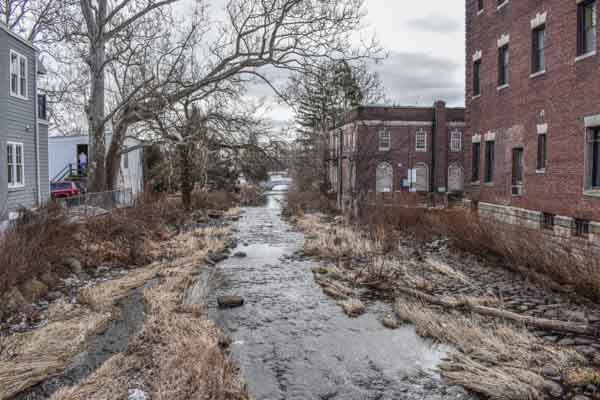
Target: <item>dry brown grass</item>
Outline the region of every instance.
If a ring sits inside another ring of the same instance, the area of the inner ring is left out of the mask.
[[[344,226],[339,226],[331,227],[329,224],[321,222],[319,216],[314,214],[306,214],[298,219],[297,226],[307,234],[304,247],[305,253],[319,255],[325,257],[334,257],[365,256],[373,253],[377,251],[377,244],[360,233],[350,227]]]
[[[487,323],[474,316],[467,316],[457,313],[444,313],[413,301],[401,300],[396,303],[396,312],[401,319],[415,323],[418,334],[455,346],[456,350],[440,366],[441,373],[450,383],[457,384],[497,400],[525,400],[545,398],[544,389],[544,379],[541,374],[542,366],[551,365],[564,369],[584,361],[574,352],[549,346],[526,330],[499,322]]]
[[[64,388],[53,396],[51,400],[94,400],[125,399],[128,386],[128,374],[143,370],[146,380],[145,384],[153,399],[181,400],[195,398],[245,400],[248,396],[233,364],[223,353],[219,346],[221,334],[212,322],[207,320],[201,305],[187,305],[183,303],[185,292],[193,282],[193,277],[200,263],[210,251],[220,251],[224,245],[223,240],[228,233],[228,228],[211,228],[183,234],[172,243],[172,254],[179,258],[160,269],[161,280],[157,284],[143,290],[148,316],[142,331],[131,347],[127,354],[114,357],[82,383],[71,388]],[[99,298],[106,299],[105,293],[109,293],[108,288],[113,288],[115,295],[122,293],[122,285],[126,285],[134,279],[117,286],[112,285],[100,291]],[[99,304],[105,304],[106,300],[101,300]]]
[[[6,399],[53,376],[60,375],[67,367],[75,355],[82,351],[87,339],[105,328],[114,315],[109,311],[100,313],[90,312],[87,308],[62,303],[60,311],[55,308],[51,310],[52,320],[44,327],[31,332],[0,338],[0,399]]]

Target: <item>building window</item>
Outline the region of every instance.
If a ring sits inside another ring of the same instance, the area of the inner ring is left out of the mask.
[[[600,127],[589,130],[589,141],[588,145],[590,149],[591,175],[591,187],[594,189],[600,189]]]
[[[419,129],[421,130],[417,131],[415,140],[416,142],[416,151],[419,152],[426,152],[427,150],[427,137],[426,133],[423,129]]]
[[[554,230],[555,222],[555,214],[547,213],[543,213],[542,218],[542,228],[548,230]]]
[[[484,0],[477,0],[477,9],[478,13],[481,13],[484,9]]]
[[[485,151],[485,171],[484,181],[487,183],[493,182],[494,176],[495,151],[495,141],[487,141]]]
[[[498,86],[504,86],[509,84],[509,45],[505,45],[499,48],[498,57]]]
[[[596,51],[596,0],[587,0],[578,4],[578,55],[580,56],[588,54]]]
[[[481,60],[479,59],[474,62],[473,67],[473,96],[477,96],[481,95]]]
[[[457,130],[451,132],[450,145],[451,151],[454,152],[458,152],[462,151],[462,132]]]
[[[24,179],[24,157],[23,144],[19,143],[7,142],[7,165],[8,187],[11,188],[16,188],[23,187],[25,182]]]
[[[522,194],[523,176],[523,148],[513,148],[512,173],[512,187],[513,185],[512,194],[517,196]]]
[[[472,152],[472,181],[477,183],[480,179],[480,172],[481,144],[479,143],[473,143]]]
[[[545,26],[543,25],[533,30],[532,47],[532,73],[536,73],[541,72],[545,70]]]
[[[382,151],[386,151],[390,150],[391,146],[391,137],[390,133],[387,129],[383,129],[379,131],[379,150]]]
[[[575,219],[573,225],[573,235],[579,237],[587,238],[589,236],[590,230],[590,222],[589,220],[579,219]]]
[[[27,90],[28,82],[27,69],[28,71],[27,59],[26,57],[12,50],[11,49],[10,54],[10,93],[12,96],[19,97],[26,99],[28,94]]]
[[[47,110],[47,96],[44,94],[39,94],[38,97],[38,118],[45,121],[48,119]]]
[[[546,134],[538,134],[537,163],[537,171],[544,171],[546,167],[547,151],[547,138]]]
[[[393,191],[393,170],[392,165],[386,162],[378,164],[376,172],[376,191],[379,193],[388,193]]]

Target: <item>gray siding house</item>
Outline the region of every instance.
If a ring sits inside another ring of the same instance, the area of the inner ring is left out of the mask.
[[[16,211],[21,207],[34,208],[47,202],[49,198],[48,155],[48,128],[46,113],[46,97],[38,94],[38,75],[44,71],[38,63],[37,52],[33,45],[12,32],[0,22],[0,190],[0,228],[8,220],[16,217]]]

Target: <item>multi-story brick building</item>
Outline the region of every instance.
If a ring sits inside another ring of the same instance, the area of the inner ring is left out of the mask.
[[[577,236],[592,240],[600,237],[600,210],[600,59],[597,40],[597,0],[466,0],[467,48],[466,89],[465,181],[467,195],[476,202],[480,213],[538,228],[552,230],[562,235]]]
[[[332,130],[329,134],[329,151],[328,155],[329,177],[331,189],[338,193],[339,206],[345,206],[358,195],[370,192],[386,193],[403,191],[424,192],[463,192],[463,150],[464,108],[447,108],[445,102],[439,101],[432,107],[400,107],[366,106],[356,108],[345,116],[341,127]]]

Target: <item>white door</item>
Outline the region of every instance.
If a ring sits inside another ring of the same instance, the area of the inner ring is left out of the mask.
[[[463,170],[460,166],[456,165],[450,165],[448,172],[448,180],[449,192],[462,192],[464,187]]]
[[[428,167],[425,165],[419,165],[415,167],[416,175],[415,186],[417,192],[425,192],[429,191],[428,176]]]

